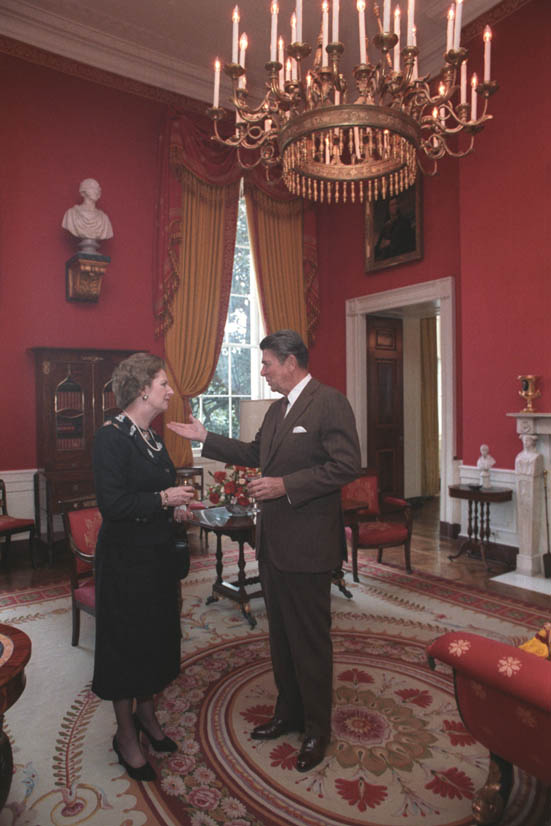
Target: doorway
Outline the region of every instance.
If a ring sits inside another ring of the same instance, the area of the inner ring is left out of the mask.
[[[442,368],[441,401],[441,422],[442,432],[440,458],[441,495],[440,504],[440,522],[453,523],[456,509],[448,494],[448,487],[454,481],[454,461],[456,437],[455,384],[455,291],[453,278],[445,278],[437,280],[386,291],[348,300],[346,304],[346,349],[348,397],[355,412],[362,453],[362,462],[366,465],[368,454],[367,364],[366,315],[383,315],[405,312],[407,307],[416,313],[424,304],[440,314],[440,337]],[[405,431],[405,441],[409,437]]]

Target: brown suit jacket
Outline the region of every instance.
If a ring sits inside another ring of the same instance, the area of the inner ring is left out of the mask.
[[[360,449],[353,412],[346,397],[335,389],[311,379],[277,429],[283,400],[271,405],[253,442],[246,443],[209,432],[202,450],[204,456],[234,464],[261,468],[263,476],[283,476],[287,496],[262,502],[257,531],[257,556],[268,553],[273,564],[282,571],[318,572],[331,570],[339,565],[346,552],[340,493],[341,487],[358,476],[361,468]]]

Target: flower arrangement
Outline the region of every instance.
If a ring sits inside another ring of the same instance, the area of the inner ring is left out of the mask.
[[[251,504],[251,500],[247,492],[247,476],[255,475],[256,469],[249,468],[241,466],[226,464],[224,470],[215,472],[210,474],[214,481],[207,491],[207,495],[210,502],[215,505],[234,505],[247,506]]]

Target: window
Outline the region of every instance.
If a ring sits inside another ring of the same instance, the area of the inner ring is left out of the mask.
[[[192,414],[201,420],[208,430],[231,437],[239,437],[239,412],[241,399],[262,398],[271,394],[260,374],[261,356],[258,346],[265,334],[258,296],[247,225],[245,199],[241,195],[239,204],[232,284],[224,337],[218,363],[211,383],[205,393],[191,401]]]

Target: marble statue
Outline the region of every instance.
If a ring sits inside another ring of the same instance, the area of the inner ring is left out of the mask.
[[[489,454],[489,448],[487,444],[482,444],[480,447],[480,455],[477,461],[477,467],[480,471],[481,484],[483,488],[487,488],[491,487],[490,478],[490,470],[493,465],[495,465],[495,459]]]
[[[113,238],[113,230],[109,217],[101,210],[97,208],[96,203],[101,198],[101,187],[95,179],[87,178],[80,183],[79,191],[83,199],[81,204],[75,205],[66,211],[62,223],[62,227],[78,238],[82,239],[79,245],[80,252],[96,252],[99,246],[99,240]]]
[[[515,471],[522,474],[533,475],[540,469],[539,465],[543,463],[543,457],[537,452],[536,447],[537,436],[534,434],[522,434],[521,438],[523,446],[523,450],[515,457]]]

